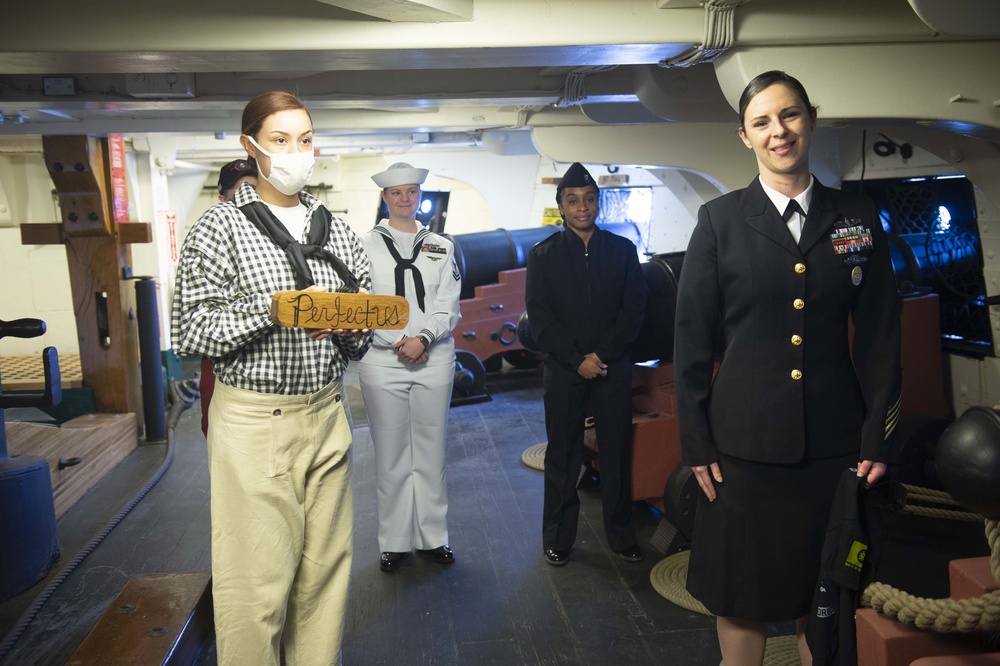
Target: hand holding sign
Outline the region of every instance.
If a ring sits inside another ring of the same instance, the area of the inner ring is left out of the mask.
[[[282,326],[315,329],[383,329],[396,330],[404,328],[408,322],[409,306],[405,298],[398,296],[367,294],[312,291],[284,291],[276,293],[272,298],[271,309],[271,319]]]

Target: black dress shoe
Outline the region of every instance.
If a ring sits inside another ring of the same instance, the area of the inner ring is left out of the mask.
[[[382,572],[392,572],[399,568],[403,559],[404,553],[400,552],[382,552],[380,557],[379,566]]]
[[[546,549],[544,552],[545,561],[549,564],[555,566],[563,566],[568,563],[569,554],[569,550],[564,550]]]
[[[444,545],[434,549],[424,550],[417,550],[420,554],[442,564],[452,564],[455,560],[455,556],[449,545]]]
[[[577,482],[577,489],[596,489],[600,487],[600,477],[598,471],[588,465],[582,465],[580,475]]]
[[[616,552],[616,554],[622,559],[631,562],[638,562],[643,560],[643,555],[638,545],[637,544]]]

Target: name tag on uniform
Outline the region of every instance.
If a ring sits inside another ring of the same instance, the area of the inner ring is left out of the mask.
[[[871,250],[873,246],[872,235],[870,229],[861,224],[858,219],[849,219],[844,222],[850,226],[837,227],[830,236],[835,254],[842,255]]]
[[[436,245],[425,244],[421,246],[421,252],[424,252],[436,254],[447,254],[447,250],[445,247]]]

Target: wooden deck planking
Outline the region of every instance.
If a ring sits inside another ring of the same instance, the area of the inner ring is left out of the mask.
[[[448,447],[449,527],[458,562],[448,568],[414,555],[389,576],[378,570],[374,457],[366,426],[356,424],[353,463],[355,534],[351,590],[344,646],[344,664],[544,664],[553,666],[615,663],[716,665],[719,660],[712,620],[671,606],[650,587],[647,573],[660,557],[647,547],[647,561],[637,564],[618,561],[604,543],[599,494],[585,490],[579,536],[570,565],[559,569],[545,564],[541,556],[542,474],[520,463],[522,449],[545,440],[539,376],[521,372],[521,376],[491,380],[494,401],[454,408],[450,414]],[[175,432],[175,460],[164,478],[54,595],[11,655],[12,663],[62,663],[82,641],[133,575],[210,569],[208,479],[204,440],[199,429],[200,412],[197,405],[183,414]],[[135,464],[131,457],[121,467],[133,475],[116,481],[127,500],[157,468],[159,462]],[[641,538],[649,539],[656,520],[645,510],[637,515]],[[196,663],[205,666],[216,664],[211,645]],[[148,457],[163,446],[145,445],[133,454]],[[104,483],[95,488],[94,497],[107,492]],[[64,562],[76,553],[64,551]]]

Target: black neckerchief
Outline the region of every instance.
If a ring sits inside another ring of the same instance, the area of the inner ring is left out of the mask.
[[[301,243],[292,237],[288,230],[262,201],[253,201],[239,208],[251,223],[264,235],[285,252],[295,276],[296,289],[301,290],[316,283],[307,262],[307,258],[321,259],[330,263],[343,283],[336,291],[347,293],[358,293],[360,284],[357,279],[337,256],[324,248],[330,237],[331,214],[324,206],[318,206],[313,212],[307,236],[307,243]]]
[[[424,299],[425,291],[421,273],[414,263],[419,254],[424,238],[415,243],[412,252],[412,256],[408,259],[403,259],[395,247],[393,239],[388,235],[381,234],[383,240],[396,263],[395,272],[394,270],[396,295],[405,297],[405,284],[404,277],[407,270],[412,270],[417,301],[420,310],[425,311]]]

